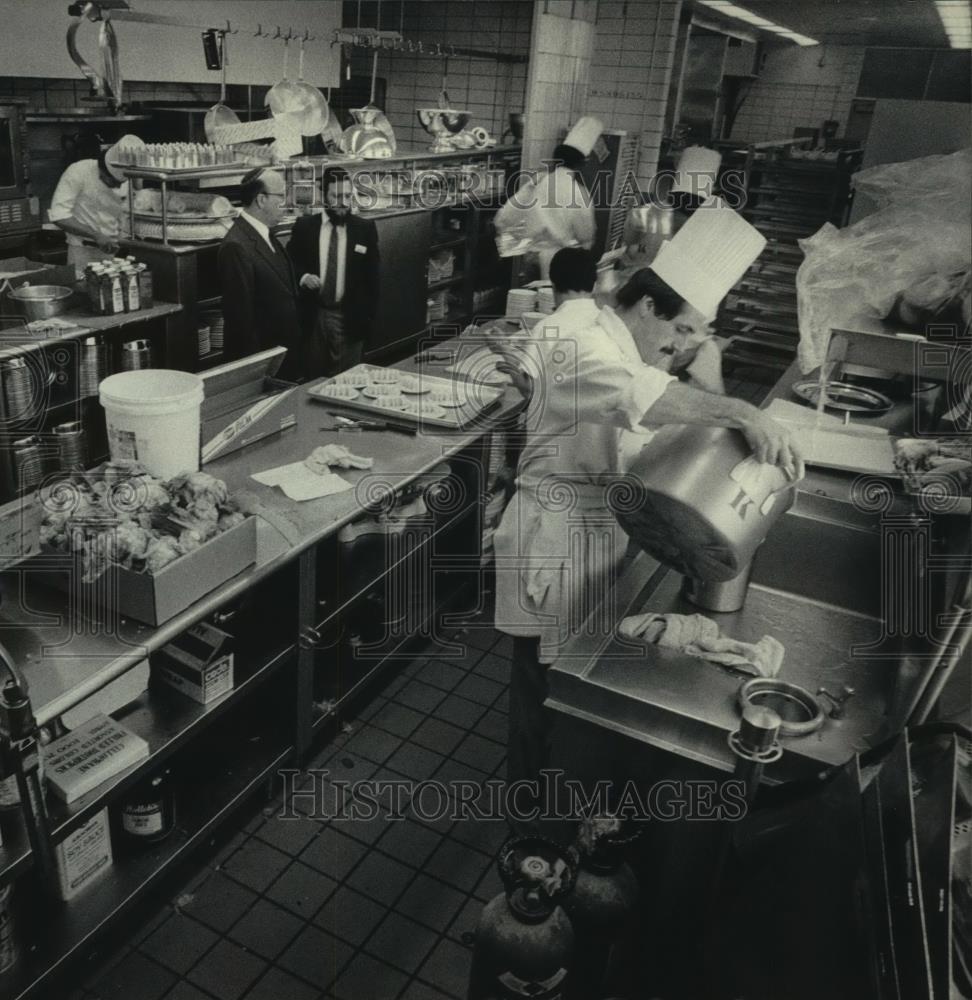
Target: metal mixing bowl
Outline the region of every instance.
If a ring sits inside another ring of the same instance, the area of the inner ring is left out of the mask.
[[[26,284],[10,292],[10,297],[16,302],[28,321],[45,320],[61,314],[67,310],[73,290],[69,287],[56,285],[30,285]]]

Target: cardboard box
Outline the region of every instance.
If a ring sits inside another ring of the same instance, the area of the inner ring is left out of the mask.
[[[49,284],[67,286],[73,288],[77,279],[73,265],[56,265],[33,261],[26,257],[19,256],[0,260],[0,286],[8,279],[14,288],[18,288],[26,281],[32,285]]]
[[[52,792],[63,801],[70,804],[123,770],[149,756],[149,747],[147,742],[110,717],[98,713],[77,729],[66,734],[42,749],[46,780]]]
[[[64,589],[77,586],[79,600],[87,607],[92,602],[100,606],[114,606],[121,615],[152,626],[157,626],[169,620],[210,592],[241,572],[256,561],[256,517],[249,516],[236,526],[216,536],[197,549],[178,558],[154,574],[113,567],[100,579],[92,583],[72,582],[70,574],[50,573],[50,582]]]
[[[72,832],[55,846],[61,896],[67,902],[110,870],[113,859],[109,828],[107,806],[81,826]]]
[[[204,705],[234,690],[234,653],[227,648],[232,640],[230,635],[205,622],[199,622],[151,656],[153,677]]]

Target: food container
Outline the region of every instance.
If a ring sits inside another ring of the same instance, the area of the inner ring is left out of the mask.
[[[80,421],[72,421],[55,426],[54,431],[57,446],[59,470],[66,471],[83,470],[86,466],[86,442],[84,429]]]
[[[121,365],[122,371],[137,371],[152,368],[152,353],[150,341],[143,339],[125,342],[122,346]]]
[[[610,490],[609,502],[623,530],[650,555],[687,576],[700,581],[729,581],[743,573],[770,529],[793,502],[793,488],[782,469],[755,461],[741,432],[725,428],[684,426],[663,429],[643,448],[629,470]]]
[[[18,492],[23,493],[35,488],[41,483],[44,473],[44,463],[42,446],[40,437],[36,434],[13,442],[13,453],[15,481]]]
[[[110,611],[154,627],[167,621],[256,562],[256,517],[248,516],[243,521],[169,563],[156,573],[138,572],[114,565],[99,579],[90,583],[83,582],[80,562],[66,567],[64,572],[49,573],[51,585],[77,596],[77,600],[103,607],[107,604]],[[71,557],[56,553],[69,562]]]
[[[105,410],[108,438],[112,461],[140,461],[153,475],[165,479],[200,468],[200,413],[204,392],[202,380],[192,373],[163,369],[147,369],[142,371],[127,371],[106,378],[100,385],[100,401]]]
[[[4,363],[3,368],[3,384],[7,415],[8,420],[15,422],[26,417],[33,407],[33,379],[31,370],[24,357],[16,357]]]
[[[108,376],[108,347],[100,337],[92,336],[84,339],[81,345],[79,363],[79,398],[86,398],[97,395],[100,383]]]
[[[123,799],[119,808],[118,818],[121,831],[133,842],[152,843],[165,839],[174,829],[176,820],[176,804],[174,788],[170,771],[166,769],[159,773],[148,777],[136,785]]]
[[[10,297],[28,321],[49,319],[67,311],[73,291],[70,287],[58,285],[33,285],[26,284],[10,292]]]

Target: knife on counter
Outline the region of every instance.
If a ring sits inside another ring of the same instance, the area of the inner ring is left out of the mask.
[[[414,436],[417,432],[417,427],[408,424],[378,420],[351,418],[341,413],[326,411],[334,422],[334,426],[323,426],[320,430],[339,431],[343,429],[350,430],[375,431],[395,431]]]

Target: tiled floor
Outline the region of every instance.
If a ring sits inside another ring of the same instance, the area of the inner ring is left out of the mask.
[[[403,819],[314,818],[311,798],[297,793],[292,800],[298,819],[280,819],[282,797],[258,812],[224,848],[171,893],[171,898],[117,953],[102,959],[71,1000],[214,1000],[444,1000],[465,997],[471,952],[467,933],[475,929],[483,903],[501,889],[493,861],[509,830],[504,822],[434,819],[435,801],[404,805]],[[351,728],[308,764],[346,782],[365,777],[409,781],[501,777],[505,766],[506,696],[512,644],[491,628],[491,616],[485,614],[459,635],[466,653],[449,661],[426,656],[410,664],[351,723]],[[326,783],[325,808],[331,813],[337,789]]]

